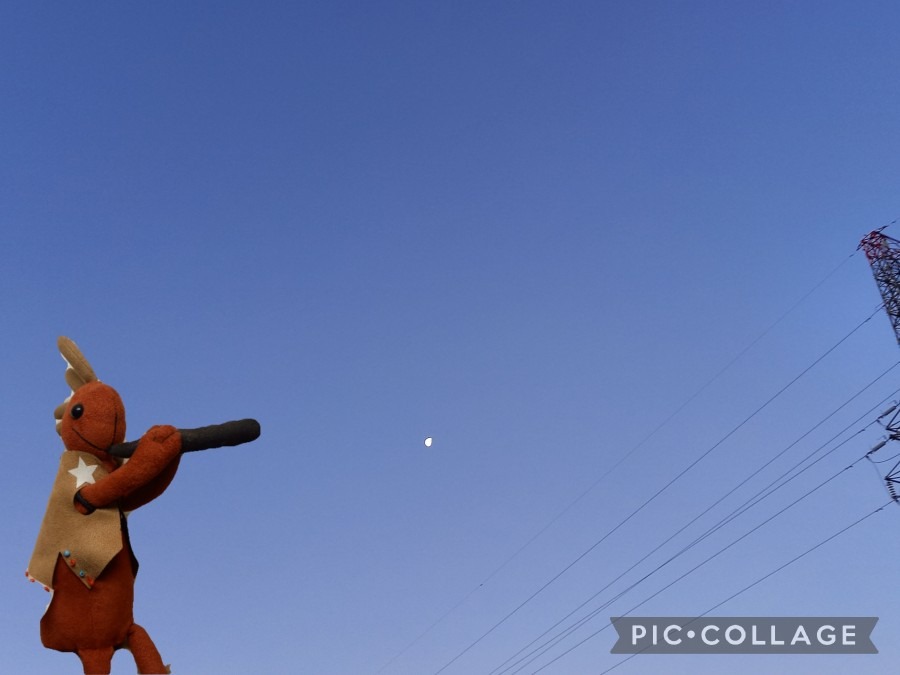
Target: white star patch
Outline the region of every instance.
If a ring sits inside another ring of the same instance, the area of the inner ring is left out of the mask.
[[[84,462],[83,458],[79,457],[79,466],[67,472],[76,477],[76,489],[85,484],[94,484],[95,480],[93,474],[98,465],[88,465]]]

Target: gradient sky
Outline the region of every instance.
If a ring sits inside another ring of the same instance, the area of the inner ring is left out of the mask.
[[[134,611],[176,673],[429,674],[458,657],[443,673],[489,673],[783,449],[784,456],[584,610],[638,579],[760,488],[847,427],[849,440],[800,478],[648,579],[524,672],[531,672],[864,454],[881,436],[871,411],[900,387],[898,368],[791,446],[900,358],[868,266],[856,247],[862,235],[900,217],[900,45],[895,2],[225,2],[5,3],[0,8],[0,266],[5,444],[1,661],[3,672],[80,673],[77,657],[43,649],[37,627],[48,597],[23,578],[62,448],[50,413],[68,393],[54,340],[68,334],[126,402],[130,440],[158,422],[188,427],[253,416],[262,423],[263,436],[253,445],[190,455],[166,495],[130,517],[133,546],[141,563]],[[638,656],[615,673],[877,673],[893,668],[900,656],[900,609],[894,592],[900,567],[900,508],[892,505],[714,612],[721,616],[877,616],[877,656],[828,657]],[[876,475],[864,461],[638,610],[649,617],[698,615],[889,500]],[[541,673],[599,673],[620,661],[609,627]],[[706,458],[482,640],[467,648],[577,558],[704,452]],[[867,322],[735,433],[739,424],[871,315]],[[134,672],[130,656],[119,653],[113,672]]]

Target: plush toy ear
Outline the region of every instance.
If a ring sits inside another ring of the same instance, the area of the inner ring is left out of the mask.
[[[65,409],[73,393],[82,386],[90,382],[98,381],[97,376],[87,360],[73,341],[65,336],[60,336],[57,341],[58,348],[67,365],[65,379],[71,390],[70,394],[54,411],[57,433],[60,432],[61,422]]]

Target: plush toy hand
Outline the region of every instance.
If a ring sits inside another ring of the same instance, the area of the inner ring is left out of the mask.
[[[74,504],[76,510],[83,515],[89,515],[95,511],[96,507],[84,497],[80,489],[76,494]]]
[[[165,473],[164,481],[167,486],[177,466],[181,451],[181,437],[177,429],[169,425],[159,425],[150,428],[140,440],[130,460],[125,464],[94,484],[86,486],[79,491],[81,499],[76,498],[75,508],[84,514],[91,512],[89,505],[97,508],[104,507],[120,500],[124,500],[133,494],[140,494],[139,503],[146,503],[146,496],[157,491],[152,484],[159,475]]]
[[[163,466],[167,464],[174,458],[179,456],[181,451],[181,439],[180,434],[174,426],[168,425],[157,425],[150,428],[141,439],[130,461],[151,461],[143,458],[152,455],[154,462],[162,461]]]

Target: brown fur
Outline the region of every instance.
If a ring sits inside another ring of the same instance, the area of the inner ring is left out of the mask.
[[[126,530],[122,530],[122,548],[88,588],[71,570],[61,556],[58,560],[53,575],[54,598],[41,621],[41,642],[50,649],[75,652],[82,661],[85,673],[109,673],[115,649],[126,648],[133,653],[139,672],[149,675],[169,672],[147,632],[134,622],[132,611],[137,562],[132,553]],[[125,437],[125,409],[117,392],[107,385],[95,381],[79,386],[67,404],[61,420],[60,434],[67,450],[91,453],[111,473],[92,484],[85,485],[79,492],[82,497],[97,508],[115,505],[126,512],[135,509],[157,497],[168,487],[178,468],[181,446],[180,434],[172,426],[154,426],[143,436],[130,461],[120,467],[107,452],[111,445],[122,442]],[[87,509],[80,503],[73,501],[72,508],[86,514]]]

